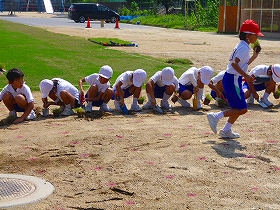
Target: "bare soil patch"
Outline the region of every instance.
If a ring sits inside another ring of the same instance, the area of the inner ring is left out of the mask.
[[[248,113],[240,117],[234,126],[234,130],[241,134],[241,138],[234,140],[223,140],[212,132],[207,122],[206,112],[221,110],[212,103],[208,106],[204,106],[204,110],[196,111],[175,104],[172,110],[162,115],[149,111],[126,116],[116,111],[94,118],[79,118],[75,116],[54,118],[39,116],[36,120],[14,125],[0,127],[0,173],[12,173],[38,176],[52,183],[56,188],[54,193],[46,199],[36,203],[12,208],[20,210],[39,209],[59,210],[84,209],[244,209],[280,209],[280,179],[279,101],[270,98],[276,105],[274,109],[266,110],[256,104],[249,107]],[[122,47],[118,49],[158,57],[185,57],[193,61],[195,66],[211,65],[216,71],[224,69],[232,49],[238,41],[237,36],[164,29],[145,31],[99,29],[79,31],[63,28],[51,28],[53,32],[86,37],[115,37],[126,40],[138,41],[139,48],[126,48]],[[279,56],[279,41],[262,40],[263,51],[253,65],[277,63]],[[0,102],[0,120],[8,115],[7,108]],[[41,106],[40,92],[34,92],[37,107]],[[222,119],[218,126],[222,127],[227,119]],[[131,99],[127,103],[130,108]],[[113,101],[109,104],[113,108]]]

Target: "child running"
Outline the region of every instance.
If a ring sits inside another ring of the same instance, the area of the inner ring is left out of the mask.
[[[244,77],[247,81],[252,82],[254,78],[247,74],[248,69],[248,65],[250,64],[257,58],[258,54],[257,50],[255,49],[252,56],[250,58],[250,48],[249,44],[257,42],[258,36],[264,36],[260,31],[260,29],[258,25],[255,21],[247,19],[241,26],[239,35],[240,41],[236,46],[233,51],[228,64],[227,69],[225,73],[222,81],[225,93],[230,109],[216,113],[211,112],[207,114],[208,121],[211,128],[214,133],[217,133],[217,125],[220,119],[224,117],[228,117],[227,121],[223,128],[219,132],[220,137],[225,138],[239,138],[240,134],[232,132],[232,127],[233,125],[240,115],[246,114],[248,107],[244,95],[242,88],[242,77]]]

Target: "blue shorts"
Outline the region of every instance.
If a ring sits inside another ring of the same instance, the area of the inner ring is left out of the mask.
[[[265,83],[261,83],[259,84],[254,84],[254,87],[256,91],[261,91],[266,89]],[[244,82],[243,87],[243,89],[247,89],[250,90],[249,84],[246,82]]]
[[[231,108],[240,110],[249,108],[248,107],[248,106],[245,99],[243,90],[242,89],[242,76],[237,76],[226,72],[224,75],[222,82],[223,84],[225,95],[228,101],[228,103]]]
[[[121,89],[124,91],[124,98],[127,98],[133,94],[130,94],[129,89],[131,88],[129,87],[125,89]],[[114,100],[115,100],[115,94],[116,90],[114,90],[114,93],[111,99]]]
[[[155,83],[155,88],[154,92],[155,98],[163,98],[164,93],[166,89],[166,85],[161,87],[160,87],[156,84]]]
[[[183,91],[188,90],[193,94],[193,91],[194,87],[191,83],[191,85],[182,85],[180,82],[179,84],[179,94],[181,95]]]
[[[101,99],[97,101],[92,101],[92,106],[100,107],[103,103],[104,102],[103,99]],[[86,93],[85,98],[88,98],[88,93]]]
[[[18,104],[14,104],[14,110],[17,112],[25,112],[25,109],[21,108]]]

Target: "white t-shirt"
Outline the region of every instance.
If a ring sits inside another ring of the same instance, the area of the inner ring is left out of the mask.
[[[52,81],[57,80],[58,82],[56,96],[62,101],[63,101],[60,96],[60,92],[63,90],[67,91],[68,92],[72,95],[73,95],[75,99],[77,99],[80,104],[79,96],[79,92],[77,88],[69,82],[63,79],[59,78],[53,78]]]
[[[95,73],[90,75],[86,77],[85,76],[85,80],[90,86],[95,85],[98,87],[98,92],[100,92],[104,93],[110,86],[110,82],[108,80],[108,82],[104,84],[100,83],[99,76],[99,74],[97,73]]]
[[[248,69],[248,64],[250,57],[250,46],[243,40],[241,40],[236,46],[233,51],[230,58],[228,66],[226,71],[231,74],[238,75],[236,76],[241,76],[231,65],[235,58],[239,58],[240,60],[239,65],[243,71],[247,73]]]
[[[161,87],[165,86],[162,81],[162,71],[159,71],[155,73],[151,78],[155,84],[156,84],[160,87]],[[179,88],[179,82],[177,77],[175,76],[174,75],[173,82],[172,82],[175,86],[175,90],[178,90]]]
[[[249,73],[249,75],[259,76],[262,75],[267,75],[268,70],[269,66],[265,65],[258,65],[254,67]]]
[[[24,83],[22,87],[23,88],[17,88],[15,91],[11,84],[6,85],[0,93],[0,102],[3,98],[3,96],[6,92],[10,92],[13,96],[14,97],[18,96],[17,95],[21,94],[25,96],[28,103],[33,102],[34,102],[34,100],[33,96],[31,92],[31,89]]]
[[[196,86],[197,86],[197,82],[199,69],[195,67],[192,67],[190,68],[186,71],[183,73],[179,79],[179,83],[185,86],[193,84],[191,85]]]
[[[212,84],[215,85],[220,81],[222,80],[226,71],[227,70],[222,70],[224,71],[221,71],[215,76],[210,80],[214,83]]]
[[[122,83],[121,89],[125,89],[133,85],[133,71],[125,71],[127,72],[123,72],[116,80],[113,86],[113,89],[116,90],[116,86],[119,82],[123,82]]]

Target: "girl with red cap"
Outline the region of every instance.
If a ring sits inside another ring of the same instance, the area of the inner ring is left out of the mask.
[[[253,79],[248,73],[248,65],[252,63],[258,56],[259,50],[255,48],[252,56],[250,56],[250,48],[249,44],[252,43],[252,44],[256,42],[259,36],[264,36],[260,31],[258,24],[255,21],[247,19],[241,26],[239,35],[240,41],[236,46],[233,51],[231,55],[227,68],[222,81],[224,87],[224,91],[230,107],[231,108],[227,110],[214,113],[212,112],[207,114],[207,116],[210,126],[214,133],[217,133],[217,125],[220,119],[224,117],[228,117],[227,121],[223,128],[219,132],[220,137],[225,138],[239,138],[241,134],[235,133],[231,130],[233,125],[240,115],[246,114],[248,107],[244,95],[242,88],[242,77],[244,77],[246,81],[253,81]],[[258,99],[256,94],[254,97]]]

